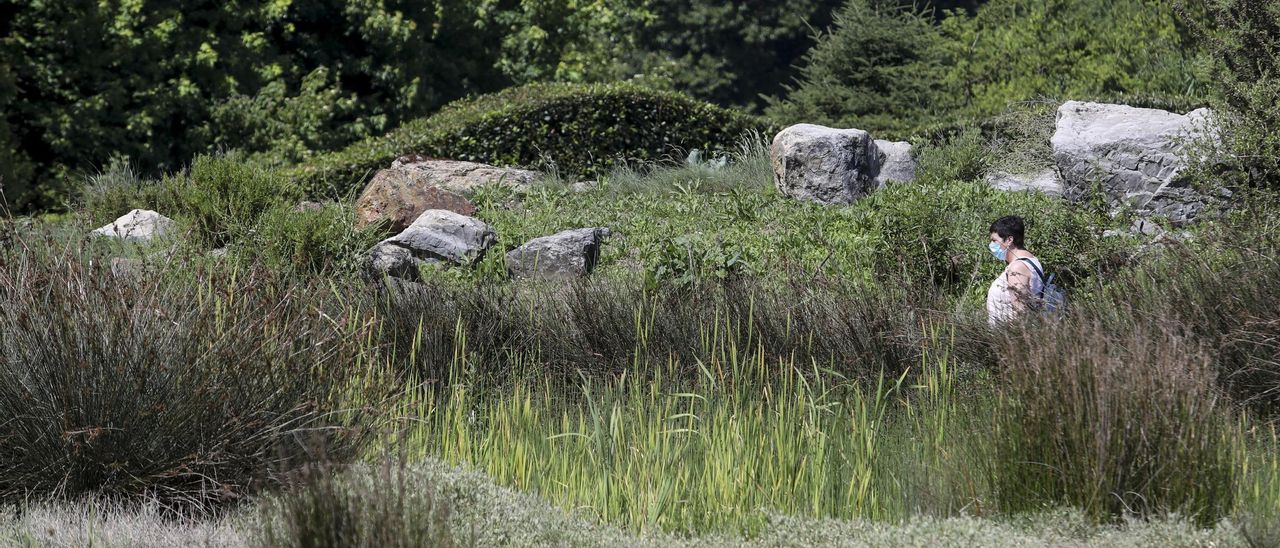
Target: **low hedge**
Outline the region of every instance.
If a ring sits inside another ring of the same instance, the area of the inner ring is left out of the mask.
[[[388,167],[396,157],[408,154],[481,162],[499,165],[534,165],[547,158],[565,175],[592,176],[608,168],[617,160],[656,160],[685,149],[726,150],[736,147],[741,136],[752,130],[767,133],[775,129],[759,118],[704,103],[678,93],[652,90],[632,84],[573,85],[569,84],[533,84],[451,104],[430,117],[412,121],[382,137],[368,139],[294,167],[287,173],[313,196],[340,197],[362,186],[376,170]]]

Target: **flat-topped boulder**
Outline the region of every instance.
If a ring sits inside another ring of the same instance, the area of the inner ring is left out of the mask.
[[[597,227],[568,230],[551,235],[532,239],[520,247],[507,253],[506,258],[509,271],[513,277],[528,278],[533,277],[559,279],[582,277],[590,274],[598,261],[601,243],[610,233],[608,228]]]
[[[451,265],[468,266],[474,265],[496,241],[496,232],[491,226],[478,219],[446,210],[429,210],[424,212],[405,230],[377,244],[367,254],[367,262],[370,272],[413,280],[417,278],[417,273],[422,266],[442,267]]]
[[[1189,221],[1206,205],[1206,197],[1194,188],[1184,174],[1188,164],[1187,157],[1198,138],[1216,139],[1209,109],[1199,109],[1184,115],[1156,109],[1137,108],[1123,105],[1070,101],[1058,107],[1055,133],[1051,139],[1054,160],[1061,175],[1066,197],[1077,200],[1086,196],[1098,182],[1112,206],[1128,205],[1141,214],[1165,215],[1177,225]]]
[[[139,209],[134,209],[111,223],[92,231],[94,235],[138,243],[146,243],[170,234],[176,228],[176,222],[155,211]]]
[[[1019,174],[1013,174],[999,171],[988,174],[985,178],[986,182],[994,188],[1000,190],[1014,192],[1037,192],[1052,196],[1062,196],[1064,192],[1063,183],[1057,172],[1056,168],[1050,167],[1035,173]]]

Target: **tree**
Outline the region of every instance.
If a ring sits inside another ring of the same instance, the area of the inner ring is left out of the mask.
[[[768,110],[771,116],[787,122],[803,121],[845,127],[853,127],[900,136],[923,124],[937,114],[953,107],[953,97],[944,86],[945,74],[942,62],[942,35],[926,13],[915,8],[874,0],[849,0],[836,14],[832,28],[818,38],[817,45],[805,55],[801,76],[784,101],[775,101]]]
[[[1213,62],[1214,108],[1222,124],[1226,140],[1239,173],[1244,175],[1243,183],[1253,187],[1280,189],[1280,114],[1280,5],[1270,0],[1198,0],[1179,5],[1183,18],[1194,27],[1201,42],[1210,53]]]
[[[826,27],[842,0],[750,0],[742,2],[722,2],[706,0],[647,0],[646,7],[651,15],[646,25],[638,30],[637,47],[642,51],[642,60],[635,72],[655,74],[670,80],[675,88],[716,104],[743,106],[754,109],[764,107],[766,97],[780,94],[796,74],[795,65],[814,43],[813,29]]]

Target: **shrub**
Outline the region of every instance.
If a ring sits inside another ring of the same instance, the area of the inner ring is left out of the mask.
[[[292,203],[300,197],[299,193],[273,170],[265,169],[248,164],[237,154],[214,156],[198,156],[186,172],[169,176],[162,182],[163,188],[158,209],[184,223],[196,242],[212,247],[221,247],[246,236],[257,223],[261,216],[273,208]]]
[[[375,472],[358,468],[353,471],[338,471],[325,466],[309,468],[300,473],[293,491],[263,503],[263,526],[256,533],[262,546],[276,548],[316,548],[371,547],[407,548],[428,546],[445,548],[462,544],[455,541],[449,524],[450,507],[430,486],[408,476],[411,472],[400,465],[383,464]]]
[[[653,91],[634,85],[554,85],[534,84],[452,104],[431,117],[412,121],[384,136],[359,142],[341,151],[319,157],[290,171],[290,176],[312,195],[341,196],[360,188],[374,170],[388,167],[396,157],[409,153],[506,165],[533,165],[546,159],[564,174],[592,175],[620,159],[656,159],[680,149],[729,150],[747,131],[769,129],[762,121],[670,92]]]
[[[1112,331],[1095,320],[1081,319],[1018,330],[1002,347],[1001,371],[1006,387],[998,420],[999,456],[994,460],[1000,503],[1007,511],[1027,511],[1055,505],[1070,505],[1096,517],[1173,512],[1194,516],[1204,524],[1212,523],[1232,510],[1236,469],[1233,461],[1229,405],[1217,393],[1210,356],[1196,341],[1160,325],[1140,326],[1121,332]]]
[[[363,346],[370,328],[357,310],[336,299],[327,284],[294,284],[263,271],[227,272],[193,263],[144,264],[125,272],[113,272],[109,261],[88,252],[83,238],[60,243],[52,237],[17,236],[0,254],[0,416],[0,504],[49,497],[75,498],[93,496],[134,501],[152,499],[183,512],[213,509],[256,492],[319,452],[338,463],[354,457],[374,416],[360,406],[386,396],[373,353]]]
[[[285,270],[305,275],[330,274],[354,274],[361,268],[364,253],[378,242],[382,234],[376,227],[357,228],[354,209],[349,205],[337,203],[325,203],[314,209],[299,208],[294,205],[278,205],[264,213],[258,222],[250,238],[240,243],[237,250],[240,255],[260,259],[270,268]]]
[[[936,113],[944,112],[959,99],[944,88],[944,72],[940,56],[942,36],[927,14],[914,6],[904,7],[878,0],[849,0],[835,13],[832,29],[818,37],[816,45],[806,54],[798,83],[790,89],[785,101],[774,102],[769,111],[771,116],[791,122],[805,121],[837,126],[868,129],[879,136],[905,136]]]
[[[958,293],[985,290],[985,283],[998,275],[1003,265],[991,258],[986,248],[988,230],[991,222],[1005,215],[1018,215],[1027,220],[1027,244],[1051,271],[1058,273],[1065,283],[1074,283],[1099,272],[1106,249],[1089,227],[1089,217],[1057,198],[1033,193],[1015,193],[996,190],[983,182],[922,183],[893,184],[853,206],[862,230],[877,235],[874,270],[880,274],[902,272],[912,279],[926,280]],[[982,150],[980,146],[964,144],[963,155]],[[921,178],[927,181],[933,176],[922,170]],[[921,167],[931,166],[930,161],[924,160]]]

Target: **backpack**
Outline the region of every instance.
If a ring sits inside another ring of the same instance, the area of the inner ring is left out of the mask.
[[[1055,275],[1051,274],[1046,278],[1045,273],[1037,266],[1035,262],[1027,258],[1021,258],[1020,261],[1025,261],[1028,266],[1037,274],[1042,282],[1041,290],[1037,296],[1041,304],[1043,313],[1055,313],[1060,312],[1066,307],[1066,296],[1065,291],[1054,283]]]

